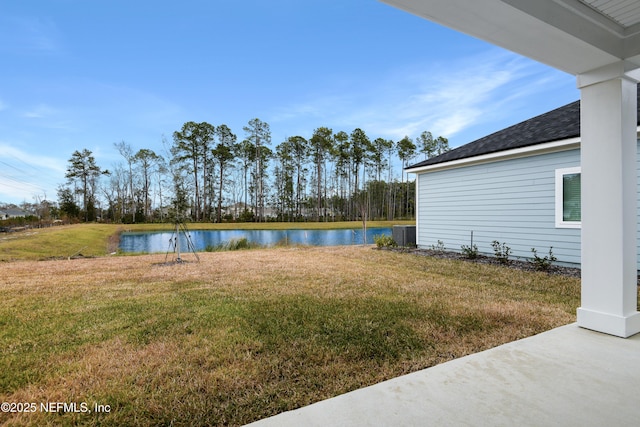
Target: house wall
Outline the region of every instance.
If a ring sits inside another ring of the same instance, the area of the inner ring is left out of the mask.
[[[551,246],[559,264],[575,265],[580,263],[580,229],[555,228],[555,169],[580,166],[580,149],[571,150],[417,174],[418,207],[417,226],[417,243],[419,247],[427,249],[441,241],[448,250],[460,251],[462,245],[470,246],[471,232],[473,230],[473,242],[482,254],[493,255],[492,240],[503,242],[512,249],[511,259],[528,259],[532,258],[531,247],[536,248],[539,256],[546,256]],[[640,172],[640,155],[637,166]]]

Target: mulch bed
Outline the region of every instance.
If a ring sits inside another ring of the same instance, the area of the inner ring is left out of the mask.
[[[436,258],[459,260],[467,262],[487,264],[501,266],[505,266],[514,269],[524,271],[542,271],[536,268],[536,265],[529,261],[515,260],[509,260],[508,264],[501,263],[497,258],[481,255],[474,259],[470,259],[461,253],[430,249],[405,248],[397,247],[395,248],[380,248],[406,253],[410,253],[423,256],[428,256]],[[581,269],[579,268],[552,265],[546,272],[550,274],[560,275],[568,277],[581,278]],[[640,288],[640,273],[637,281]]]
[[[540,271],[532,262],[519,260],[510,260],[507,264],[500,262],[497,258],[482,255],[478,255],[477,258],[471,259],[460,253],[455,252],[429,249],[405,248],[384,248],[384,249],[430,257],[445,259],[459,260],[467,262],[503,266],[522,271]],[[579,268],[567,267],[555,265],[551,265],[549,269],[544,271],[550,274],[563,275],[563,276],[581,278],[581,271]]]

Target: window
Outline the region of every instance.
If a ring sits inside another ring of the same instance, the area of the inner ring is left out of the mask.
[[[581,224],[581,171],[580,167],[569,168],[556,170],[555,187],[555,206],[556,228],[580,228]]]

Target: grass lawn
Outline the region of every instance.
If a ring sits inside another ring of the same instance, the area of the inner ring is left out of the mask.
[[[200,254],[201,261],[162,266],[164,255],[152,255],[40,261],[25,260],[0,263],[0,349],[0,402],[29,403],[64,402],[93,410],[95,404],[109,406],[109,413],[42,413],[0,413],[0,424],[15,425],[239,425],[534,334],[575,321],[575,311],[579,303],[579,283],[577,279],[511,270],[507,268],[377,250],[361,246],[344,247],[278,248]]]

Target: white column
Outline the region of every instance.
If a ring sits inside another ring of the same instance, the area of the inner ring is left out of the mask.
[[[629,77],[625,71],[623,62],[604,69],[577,77],[581,91],[581,113],[582,253],[581,257],[582,267],[581,307],[577,311],[578,326],[626,338],[640,332],[640,314],[637,310],[637,172],[636,168],[637,144],[637,81]]]

